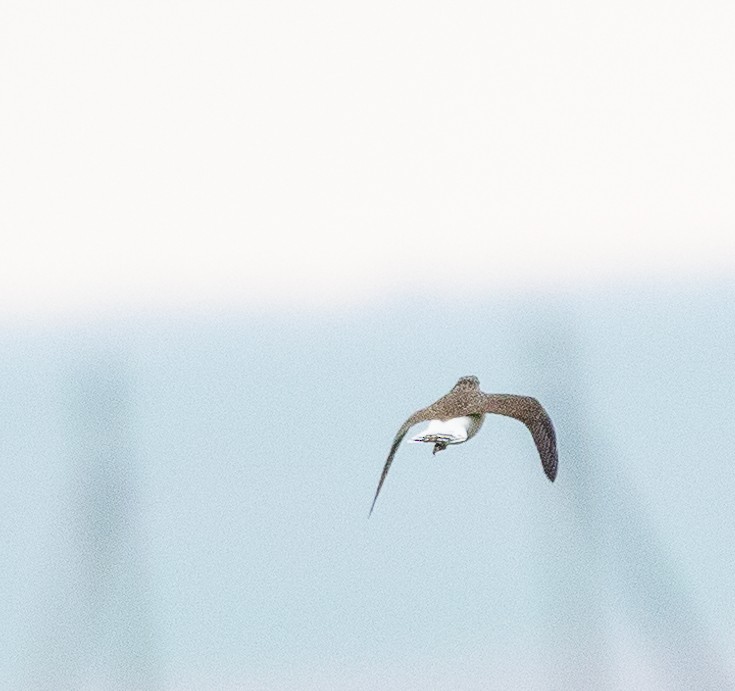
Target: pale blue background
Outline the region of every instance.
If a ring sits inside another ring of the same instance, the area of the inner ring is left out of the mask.
[[[0,689],[167,689],[724,689],[735,685],[733,413],[735,352],[735,3],[719,0],[453,2],[296,0],[4,0],[0,14],[0,343]],[[441,396],[464,374],[478,375],[485,391],[534,394],[548,407],[559,436],[560,470],[555,485],[545,479],[528,431],[512,419],[488,419],[478,439],[436,456],[416,444],[401,448],[371,520],[366,517],[393,434],[408,414]]]
[[[699,289],[637,287],[629,291],[533,301],[477,301],[460,310],[445,304],[398,304],[338,316],[230,314],[103,321],[85,326],[3,330],[0,342],[3,482],[0,524],[5,566],[0,572],[0,676],[7,687],[86,688],[468,688],[726,688],[733,683],[735,602],[732,596],[735,532],[732,412],[735,408],[735,315],[731,283]],[[391,438],[407,414],[446,392],[461,374],[476,373],[486,391],[529,393],[541,398],[556,424],[561,467],[555,485],[545,480],[528,431],[510,419],[490,418],[475,441],[434,457],[420,444],[401,447],[371,520],[366,516]]]

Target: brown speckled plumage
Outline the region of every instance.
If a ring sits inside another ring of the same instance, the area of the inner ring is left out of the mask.
[[[399,445],[411,427],[423,421],[438,420],[447,420],[464,416],[491,414],[498,414],[514,418],[524,423],[531,433],[537,448],[545,474],[553,482],[556,476],[558,461],[555,432],[551,420],[542,406],[535,398],[509,394],[485,394],[479,388],[479,379],[473,375],[460,378],[450,392],[429,406],[417,411],[406,420],[395,436],[382,472],[370,511],[371,514]]]

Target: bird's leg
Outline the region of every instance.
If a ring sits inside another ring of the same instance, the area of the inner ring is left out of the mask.
[[[448,434],[429,434],[416,437],[410,441],[417,442],[434,443],[433,454],[435,454],[439,451],[445,450],[450,443],[457,443],[458,437]]]
[[[433,434],[431,435],[426,435],[421,438],[416,438],[418,440],[434,444],[432,455],[434,455],[438,452],[446,449],[449,443],[453,441],[453,437],[446,435],[439,435]]]
[[[436,442],[433,449],[432,455],[435,455],[437,452],[445,450],[447,447],[448,442],[446,441],[436,441]]]

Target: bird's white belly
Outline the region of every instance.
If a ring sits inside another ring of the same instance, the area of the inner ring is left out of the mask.
[[[446,441],[447,444],[458,444],[466,441],[476,434],[482,423],[482,416],[463,416],[443,421],[441,420],[431,420],[425,430],[414,437],[409,441],[418,443],[421,442],[433,442],[440,438]]]

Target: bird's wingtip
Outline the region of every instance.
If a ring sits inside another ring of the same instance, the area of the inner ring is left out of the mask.
[[[376,495],[373,501],[368,515],[368,519],[370,518],[372,514],[377,501],[377,495]]]

